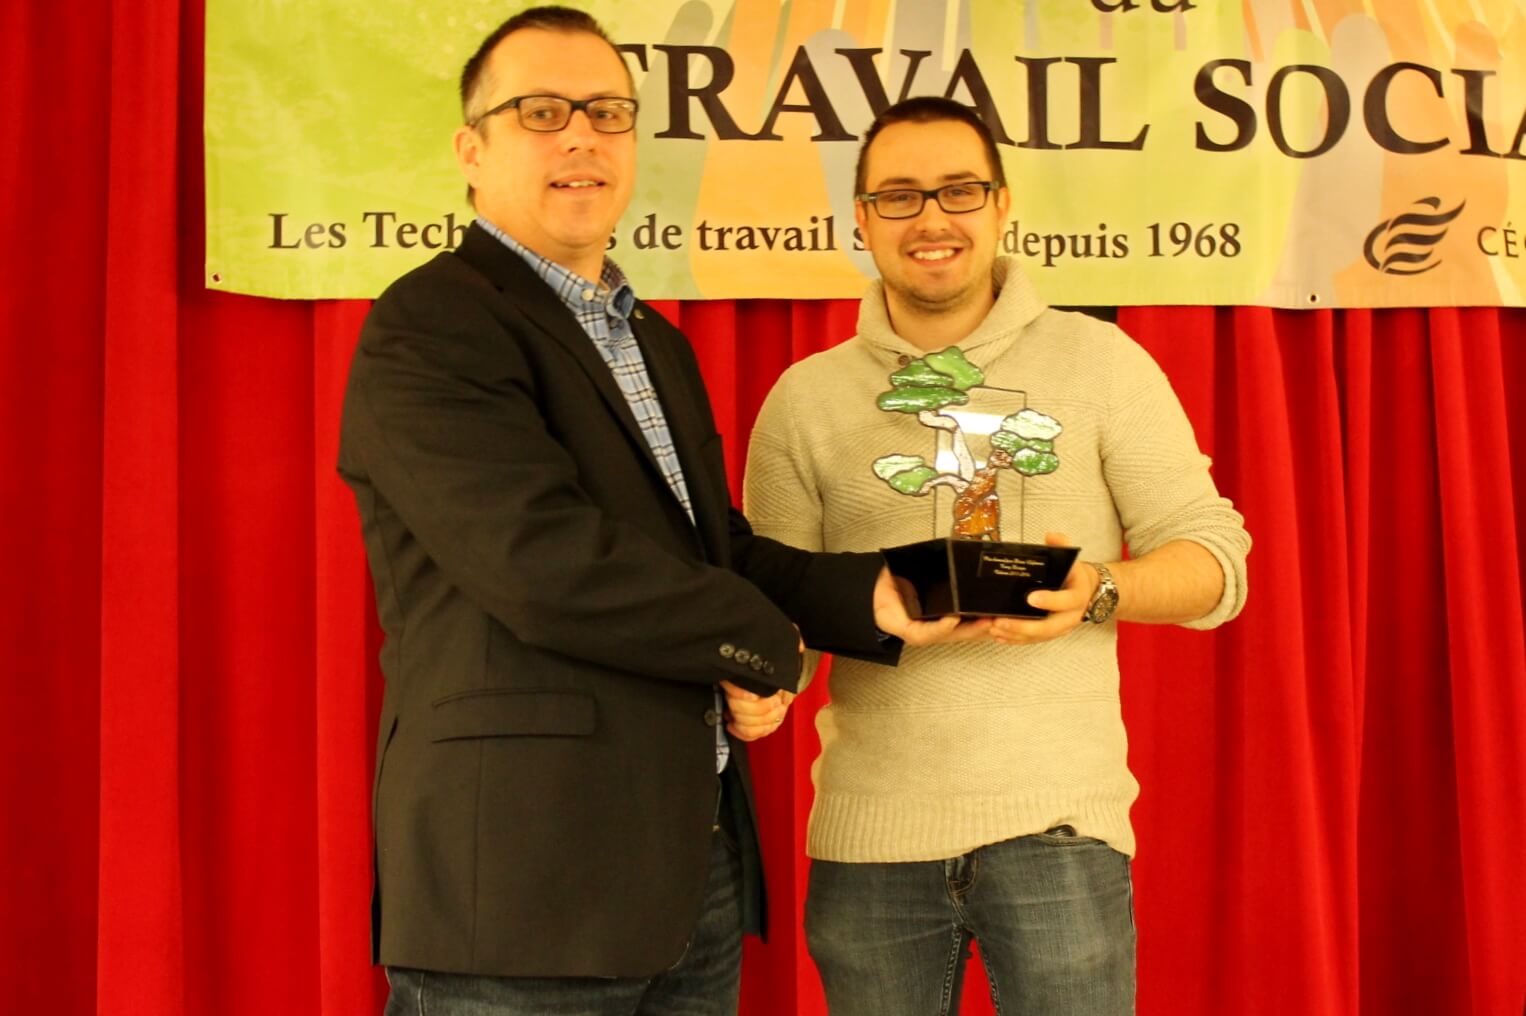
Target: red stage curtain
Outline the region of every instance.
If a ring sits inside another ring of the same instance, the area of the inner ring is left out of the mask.
[[[332,470],[342,384],[364,303],[282,304],[201,290],[200,2],[145,0],[67,4],[0,4],[0,184],[5,283],[0,289],[0,643],[9,651],[0,690],[0,974],[7,1012],[165,1016],[376,1013],[385,987],[368,964],[370,759],[379,686],[376,631],[352,502]],[[1282,311],[1248,308],[1126,308],[1119,321],[1162,361],[1254,537],[1251,603],[1239,621],[1213,634],[1132,627],[1124,635],[1125,707],[1142,795],[1136,810],[1141,1015],[1519,1016],[1526,989],[1526,678],[1520,549],[1526,541],[1526,310]],[[777,933],[746,953],[744,1013],[767,1016],[824,1011],[799,930],[814,710],[827,690],[818,682],[781,733],[754,748]],[[734,483],[757,406],[783,366],[852,333],[853,302],[749,302],[664,304],[695,341],[726,436]],[[990,1012],[976,973],[965,1011]]]

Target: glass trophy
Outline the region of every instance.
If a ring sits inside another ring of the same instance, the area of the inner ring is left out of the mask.
[[[1026,391],[985,386],[983,370],[967,361],[956,346],[911,361],[890,376],[891,388],[878,397],[880,410],[910,414],[930,431],[924,453],[897,453],[878,457],[873,466],[876,475],[898,493],[930,500],[936,534],[927,540],[882,550],[892,574],[907,581],[917,592],[921,620],[944,615],[1044,617],[1048,612],[1027,604],[1027,595],[1037,589],[1060,589],[1079,552],[1077,548],[1024,542],[1024,500],[1026,485],[1060,469],[1061,422],[1028,406]]]

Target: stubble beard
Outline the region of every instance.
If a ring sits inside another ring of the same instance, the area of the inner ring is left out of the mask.
[[[886,286],[900,301],[919,315],[929,316],[955,311],[967,305],[977,298],[980,279],[972,279],[964,285],[950,290],[942,294],[931,293],[912,285],[907,285],[887,277],[884,281]]]

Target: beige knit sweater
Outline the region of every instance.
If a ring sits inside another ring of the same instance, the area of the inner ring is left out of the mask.
[[[1017,430],[1039,471],[1027,477],[1012,468],[996,470],[1002,540],[1042,542],[1046,529],[1065,532],[1085,560],[1118,561],[1125,539],[1134,557],[1179,538],[1207,547],[1224,568],[1224,595],[1215,610],[1187,627],[1209,629],[1233,617],[1245,603],[1247,537],[1241,516],[1217,492],[1186,416],[1163,373],[1144,350],[1113,325],[1045,307],[1012,259],[1000,258],[993,271],[999,300],[980,327],[958,346],[977,374],[934,356],[953,384],[928,384],[926,353],[892,332],[879,282],[872,285],[861,305],[857,336],[788,368],[766,401],[752,436],[746,479],[746,512],[758,532],[806,549],[865,551],[949,534],[960,465],[948,419],[956,419],[974,467],[992,454],[992,432]],[[1131,856],[1135,845],[1128,812],[1139,788],[1127,766],[1127,743],[1120,710],[1115,624],[1082,625],[1057,641],[1022,648],[985,642],[907,649],[896,668],[839,658],[832,667],[831,702],[817,716],[823,751],[812,769],[817,792],[806,843],[809,856],[848,863],[937,860],[1065,822]],[[879,408],[876,398],[896,387],[901,404],[964,385],[965,402],[934,413]],[[946,478],[916,493],[916,482],[937,471]],[[1041,454],[1047,447],[1058,466],[1045,473]]]

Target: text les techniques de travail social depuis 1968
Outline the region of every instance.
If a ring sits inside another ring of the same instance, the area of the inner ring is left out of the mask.
[[[714,224],[705,219],[693,225],[691,238],[678,223],[660,223],[655,213],[648,213],[631,228],[628,240],[632,249],[676,251],[692,239],[701,252],[818,252],[839,250],[836,216],[813,216],[800,225]],[[1107,223],[1099,223],[1094,231],[1040,231],[1022,228],[1020,220],[1010,221],[1001,237],[1001,250],[1050,268],[1061,260],[1126,259],[1138,249],[1127,232],[1109,230]],[[365,211],[361,215],[360,241],[369,249],[450,249],[460,244],[468,222],[452,212],[425,223],[407,221],[392,211]],[[1243,250],[1239,224],[1177,222],[1148,222],[1143,231],[1146,241],[1142,252],[1149,257],[1236,258]],[[289,213],[270,213],[270,249],[298,251],[349,247],[353,230],[343,221],[293,224]],[[858,253],[866,250],[860,230],[851,230],[851,249]],[[609,250],[621,246],[618,235],[610,236]]]

